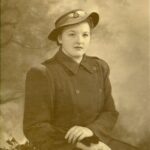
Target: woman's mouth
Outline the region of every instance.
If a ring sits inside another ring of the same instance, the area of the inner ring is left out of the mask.
[[[78,50],[82,50],[84,48],[81,46],[75,46],[74,48]]]

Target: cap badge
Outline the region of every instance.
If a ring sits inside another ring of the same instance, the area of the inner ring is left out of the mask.
[[[78,18],[79,17],[79,13],[78,12],[74,12],[73,15],[74,18]]]

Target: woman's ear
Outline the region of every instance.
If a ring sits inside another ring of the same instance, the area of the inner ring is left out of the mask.
[[[57,38],[58,43],[61,44],[62,44],[62,35],[60,33]]]

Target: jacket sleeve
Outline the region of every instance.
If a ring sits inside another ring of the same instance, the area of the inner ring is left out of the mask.
[[[118,113],[115,107],[114,101],[111,92],[111,84],[109,78],[109,67],[106,62],[102,61],[104,60],[99,60],[99,76],[100,74],[99,78],[102,78],[101,81],[103,80],[102,85],[103,83],[103,92],[102,90],[104,97],[104,104],[102,112],[100,112],[98,116],[92,123],[88,125],[88,129],[89,127],[99,139],[104,142],[107,143],[109,138],[108,138],[110,133],[114,126],[116,122],[118,117]]]
[[[52,139],[50,136],[54,134],[55,134],[55,130],[51,124],[50,125],[51,119],[51,113],[53,97],[53,89],[52,85],[49,85],[49,79],[45,70],[45,66],[41,65],[42,66],[35,67],[33,68],[27,73],[25,91],[25,99],[24,116],[23,127],[25,136],[28,138],[29,142],[30,142],[38,148],[44,150],[49,150],[52,144]]]

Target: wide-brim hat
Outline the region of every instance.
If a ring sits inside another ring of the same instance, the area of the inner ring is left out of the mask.
[[[50,33],[48,37],[48,39],[52,40],[53,41],[57,41],[57,37],[60,32],[62,29],[63,28],[67,26],[77,24],[83,22],[87,20],[89,20],[92,25],[92,29],[93,28],[98,24],[99,20],[99,14],[95,12],[88,13],[81,9],[77,9],[66,13],[57,19],[55,23],[55,27]]]

